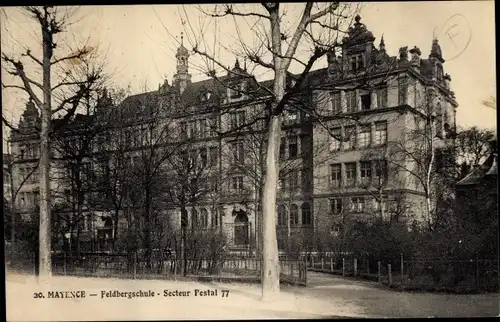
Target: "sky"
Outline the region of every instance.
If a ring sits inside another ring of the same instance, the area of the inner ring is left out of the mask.
[[[113,85],[122,88],[129,85],[132,93],[158,89],[158,84],[164,82],[165,76],[171,84],[176,68],[175,53],[180,41],[180,33],[184,30],[184,45],[190,50],[195,42],[227,66],[234,66],[235,56],[229,52],[238,47],[237,37],[244,38],[247,45],[252,45],[252,31],[257,30],[253,19],[238,20],[236,26],[233,20],[206,20],[195,5],[126,5],[120,6],[82,6],[78,12],[79,22],[68,28],[68,33],[62,38],[58,39],[62,49],[75,48],[86,41],[104,55],[107,71],[111,74]],[[378,47],[382,34],[389,55],[397,55],[399,48],[407,45],[409,49],[416,46],[421,49],[423,59],[428,56],[434,36],[438,38],[445,59],[444,72],[450,74],[452,80],[451,85],[459,105],[457,112],[457,124],[464,127],[477,126],[496,130],[496,110],[483,106],[481,102],[496,94],[494,1],[430,1],[426,2],[366,2],[361,4],[360,13],[363,22],[376,38],[375,43]],[[20,53],[24,47],[30,48],[33,54],[40,54],[39,33],[34,24],[15,7],[2,9],[2,53]],[[2,112],[7,119],[17,123],[28,99],[22,92],[10,90],[2,90]],[[285,5],[284,30],[293,30],[304,4],[296,3]],[[209,66],[198,57],[190,57],[192,81],[208,78],[204,75]],[[258,78],[265,79],[271,78],[272,74],[258,69],[254,71]],[[242,9],[263,12],[256,4],[244,4]],[[312,69],[326,67],[326,58],[322,58]],[[12,79],[2,68],[2,81],[7,82]],[[306,57],[306,46],[298,52],[299,57]],[[206,5],[204,9],[208,10],[214,6]],[[34,73],[32,77],[37,78],[40,73]]]

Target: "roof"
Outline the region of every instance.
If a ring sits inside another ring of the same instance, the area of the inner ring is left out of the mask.
[[[466,176],[455,185],[460,186],[464,186],[475,185],[480,183],[484,180],[486,176],[496,176],[498,173],[497,157],[497,153],[492,153],[482,164],[474,169]]]

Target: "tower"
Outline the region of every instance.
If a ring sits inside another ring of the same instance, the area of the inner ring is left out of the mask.
[[[189,53],[187,49],[183,45],[183,34],[181,31],[181,44],[177,51],[176,55],[177,63],[177,72],[174,76],[173,81],[175,86],[179,89],[179,93],[182,94],[188,85],[191,81],[191,76],[188,72],[188,63]]]

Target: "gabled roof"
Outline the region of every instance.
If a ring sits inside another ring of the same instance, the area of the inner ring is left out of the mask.
[[[497,163],[497,153],[492,153],[480,166],[474,169],[466,176],[455,185],[460,186],[464,186],[475,185],[480,183],[488,176],[495,176],[498,174]]]

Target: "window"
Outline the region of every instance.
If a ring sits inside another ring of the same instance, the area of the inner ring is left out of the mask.
[[[187,137],[187,123],[186,121],[182,121],[181,123],[180,121],[180,129],[181,139],[186,139]]]
[[[284,205],[280,205],[279,207],[278,205],[278,226],[283,227],[287,226],[287,213],[286,209]]]
[[[207,133],[207,120],[205,119],[200,119],[199,122],[199,129],[200,137],[202,138],[206,137]]]
[[[280,146],[280,150],[279,155],[280,159],[284,159],[285,158],[286,150],[286,140],[285,138],[281,138]]]
[[[192,209],[191,216],[191,223],[192,229],[195,229],[198,225],[198,213],[196,209]]]
[[[332,165],[331,166],[331,183],[332,187],[339,188],[341,185],[341,164],[334,164]]]
[[[212,166],[216,166],[218,162],[218,148],[216,147],[210,147],[209,149],[209,153],[210,163]]]
[[[330,130],[331,134],[330,141],[330,151],[337,151],[341,149],[341,128],[339,127],[337,128],[333,128]]]
[[[364,55],[362,54],[355,54],[357,55],[353,55],[350,57],[351,69],[354,72],[364,68],[365,67],[364,60]]]
[[[340,92],[334,92],[336,93],[332,93],[330,103],[331,112],[333,115],[337,115],[342,113],[341,94]]]
[[[39,191],[35,191],[34,194],[34,206],[37,207],[39,206],[40,200],[40,196]]]
[[[440,65],[436,65],[436,72],[437,70],[436,74],[438,75],[436,75],[438,80],[442,81],[444,76],[443,73],[443,67]]]
[[[382,121],[384,122],[376,122],[375,125],[375,133],[374,144],[377,145],[385,145],[387,141],[387,121]]]
[[[299,119],[299,114],[297,110],[295,109],[293,110],[287,110],[285,114],[284,112],[284,124],[289,125],[297,123]]]
[[[360,163],[360,176],[361,182],[363,185],[367,185],[370,183],[371,175],[371,167],[372,165],[370,161],[363,161],[361,162]]]
[[[231,114],[231,128],[234,129],[241,127],[245,124],[245,111],[239,111]]]
[[[403,105],[407,104],[408,94],[408,79],[405,77],[399,79],[399,85],[399,105]]]
[[[92,172],[91,165],[90,163],[82,163],[81,174],[82,181],[85,181],[90,180]]]
[[[191,164],[193,164],[194,165],[197,159],[198,155],[198,151],[196,149],[191,149],[188,153],[190,161],[191,159]]]
[[[299,181],[298,175],[298,171],[294,169],[295,170],[291,170],[288,177],[289,184],[289,188],[291,192],[292,192],[298,189],[299,187],[298,183]]]
[[[362,109],[365,110],[369,110],[371,107],[371,95],[370,93],[366,93],[366,94],[361,95],[361,99]]]
[[[303,188],[308,189],[309,189],[309,170],[306,168],[305,168],[301,170],[301,184]]]
[[[355,149],[356,147],[356,126],[346,126],[344,129],[344,140],[346,143],[346,144],[345,148],[349,150]]]
[[[197,127],[197,122],[195,121],[190,121],[189,124],[189,137],[192,138],[196,138],[198,134]]]
[[[312,223],[312,217],[311,208],[309,203],[303,203],[301,207],[302,219],[302,225],[311,225]]]
[[[201,148],[199,152],[200,157],[202,166],[204,167],[206,166],[208,162],[207,155],[207,148]]]
[[[238,85],[237,84],[233,84],[228,88],[229,90],[229,94],[230,98],[236,98],[241,97],[242,93],[241,93],[240,89],[242,89],[242,86],[238,87]]]
[[[184,167],[189,165],[189,156],[187,151],[185,150],[181,150],[179,153],[179,157]]]
[[[374,203],[374,210],[377,212],[386,212],[388,208],[388,196],[386,195],[382,195],[381,198],[375,198]]]
[[[334,198],[330,200],[330,204],[331,214],[337,215],[342,213],[342,206],[343,206],[342,202],[342,198]]]
[[[292,136],[288,138],[288,146],[289,158],[296,158],[298,155],[298,145],[297,136]]]
[[[378,108],[383,108],[387,107],[387,88],[382,88],[377,90],[377,104]]]
[[[357,97],[355,89],[350,91],[346,92],[347,106],[347,111],[348,113],[357,111]]]
[[[354,186],[356,183],[356,163],[352,162],[354,163],[347,163],[345,164],[346,172],[346,186]]]
[[[140,136],[141,141],[141,145],[143,146],[147,145],[150,141],[150,133],[148,128],[144,128],[144,127],[140,129],[140,133],[141,137]]]
[[[214,227],[218,226],[219,222],[218,217],[218,212],[217,210],[213,210],[211,216],[211,226]]]
[[[26,148],[22,147],[20,149],[20,158],[23,159],[25,158],[25,149]]]
[[[369,124],[367,125],[360,126],[359,132],[358,135],[358,146],[361,148],[365,148],[369,146],[370,146],[371,140],[371,127]]]
[[[211,137],[215,136],[218,134],[216,133],[218,129],[217,126],[217,118],[215,117],[211,117],[208,119],[209,135]]]
[[[207,228],[208,226],[208,212],[205,208],[201,209],[200,220],[201,228]]]
[[[285,178],[282,172],[280,172],[278,180],[278,188],[281,192],[282,191],[286,190],[286,183],[287,185],[286,176]]]
[[[385,181],[387,177],[387,161],[385,160],[376,160],[378,161],[374,161],[374,169],[375,171],[374,176],[374,180],[375,184],[380,185],[384,184]]]
[[[233,192],[240,193],[242,192],[243,188],[243,177],[241,176],[237,176],[232,178],[232,188]]]
[[[244,162],[244,151],[243,142],[241,141],[234,141],[236,142],[232,142],[231,146],[232,154],[232,160],[233,164],[243,164]]]
[[[364,197],[355,197],[351,198],[351,211],[359,213],[363,212],[365,208],[365,202]]]
[[[298,207],[297,205],[293,204],[292,204],[290,208],[290,225],[292,226],[297,225],[299,224]]]

